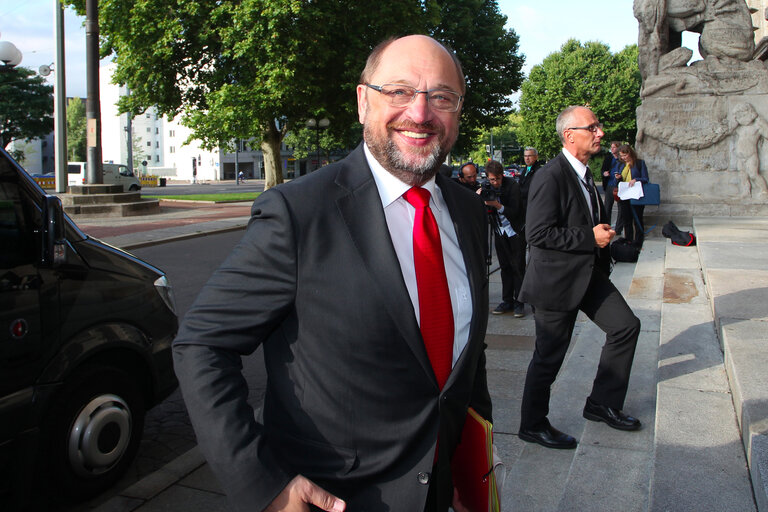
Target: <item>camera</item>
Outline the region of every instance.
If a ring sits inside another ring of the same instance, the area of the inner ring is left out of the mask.
[[[483,201],[494,201],[498,199],[497,191],[487,182],[482,184],[481,189],[480,196]]]

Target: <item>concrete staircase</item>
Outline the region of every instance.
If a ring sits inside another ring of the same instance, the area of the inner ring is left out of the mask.
[[[123,185],[84,185],[82,186],[70,186],[67,193],[60,195],[64,211],[71,216],[93,216],[122,217],[160,213],[159,199],[142,198],[140,192],[123,192]]]
[[[637,264],[620,263],[615,266],[612,279],[643,323],[624,410],[642,420],[644,427],[640,432],[621,432],[582,418],[585,397],[589,394],[605,334],[580,313],[568,356],[552,391],[550,419],[553,425],[579,439],[577,450],[553,450],[520,441],[516,435],[519,424],[519,399],[534,339],[532,319],[505,334],[490,319],[488,353],[489,382],[494,402],[495,442],[509,471],[501,500],[505,511],[726,511],[751,512],[757,509],[737,416],[697,249],[672,246],[667,239],[648,238]]]

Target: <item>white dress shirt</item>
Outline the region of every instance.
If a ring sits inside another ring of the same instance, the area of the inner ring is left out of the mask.
[[[588,168],[585,164],[575,158],[570,152],[563,148],[562,152],[576,172],[577,175],[584,185],[587,185],[586,175]],[[582,191],[593,219],[594,215],[592,211],[592,201],[590,197],[589,192],[586,186],[582,186]]]
[[[415,314],[417,322],[421,322],[413,250],[413,228],[416,210],[401,196],[411,187],[395,177],[380,165],[365,143],[364,152],[375,181],[382,203],[388,228]],[[452,365],[454,365],[467,344],[472,313],[472,302],[466,269],[451,217],[440,191],[433,178],[422,186],[431,193],[430,206],[439,228],[444,261],[454,319],[454,339]]]

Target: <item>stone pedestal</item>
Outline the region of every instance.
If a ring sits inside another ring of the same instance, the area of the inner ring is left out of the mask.
[[[672,220],[683,225],[689,225],[692,217],[701,215],[734,216],[768,216],[768,112],[768,93],[727,95],[693,94],[644,98],[637,112],[638,131],[637,150],[648,166],[651,181],[661,185],[661,204],[656,210],[646,209],[646,216],[657,216],[660,221]]]
[[[93,185],[72,186],[68,187],[68,193],[60,195],[64,211],[71,216],[82,216],[95,215],[111,217],[122,217],[152,214],[160,212],[159,199],[142,198],[139,192],[123,192],[123,185],[111,185],[97,184]]]

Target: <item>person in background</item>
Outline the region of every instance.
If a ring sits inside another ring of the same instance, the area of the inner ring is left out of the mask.
[[[616,141],[612,141],[610,145],[610,154],[605,157],[601,166],[602,182],[605,197],[604,199],[606,215],[610,224],[612,216],[612,211],[615,198],[614,194],[618,185],[616,175],[621,172],[619,167],[623,165],[619,157],[619,148],[622,142]],[[622,226],[621,212],[619,211],[617,215],[616,229],[617,235],[621,233],[621,224]]]
[[[562,111],[556,121],[556,128],[563,145],[563,151],[539,170],[531,185],[526,230],[531,256],[519,299],[535,306],[535,349],[527,372],[521,407],[520,439],[550,448],[573,449],[577,444],[576,439],[552,426],[548,418],[551,389],[568,350],[578,312],[583,311],[606,335],[591,393],[587,399],[583,411],[584,419],[601,422],[620,430],[639,430],[641,422],[622,411],[628,387],[630,373],[640,329],[640,322],[609,278],[611,261],[608,246],[615,234],[608,223],[587,164],[591,156],[599,152],[603,134],[602,125],[592,111],[586,107],[572,106]]]
[[[625,144],[620,146],[619,151],[619,156],[622,163],[621,170],[615,176],[618,181],[628,182],[631,186],[638,182],[645,184],[649,182],[649,177],[647,167],[644,160],[638,158],[636,152],[630,145]],[[630,200],[619,200],[619,209],[624,220],[624,224],[625,238],[634,243],[642,244],[644,236],[644,223],[643,219],[644,209],[644,205],[632,205]]]
[[[474,192],[481,186],[477,181],[478,173],[476,165],[470,162],[469,163],[463,164],[459,170],[458,177],[454,180],[458,183],[464,186]]]
[[[492,200],[485,200],[485,205],[491,210],[494,227],[494,239],[501,276],[502,284],[502,302],[493,310],[492,314],[503,314],[511,312],[518,318],[525,316],[524,304],[518,300],[518,296],[525,270],[525,252],[521,234],[524,225],[521,196],[519,184],[513,179],[504,176],[501,162],[491,160],[485,168],[490,186],[488,189],[478,190],[478,193],[489,192],[494,196]]]
[[[525,215],[527,207],[528,197],[531,182],[536,172],[541,166],[541,164],[538,160],[538,152],[536,148],[532,147],[525,147],[523,157],[526,164],[519,178],[520,189],[521,193],[523,216],[525,221]]]

